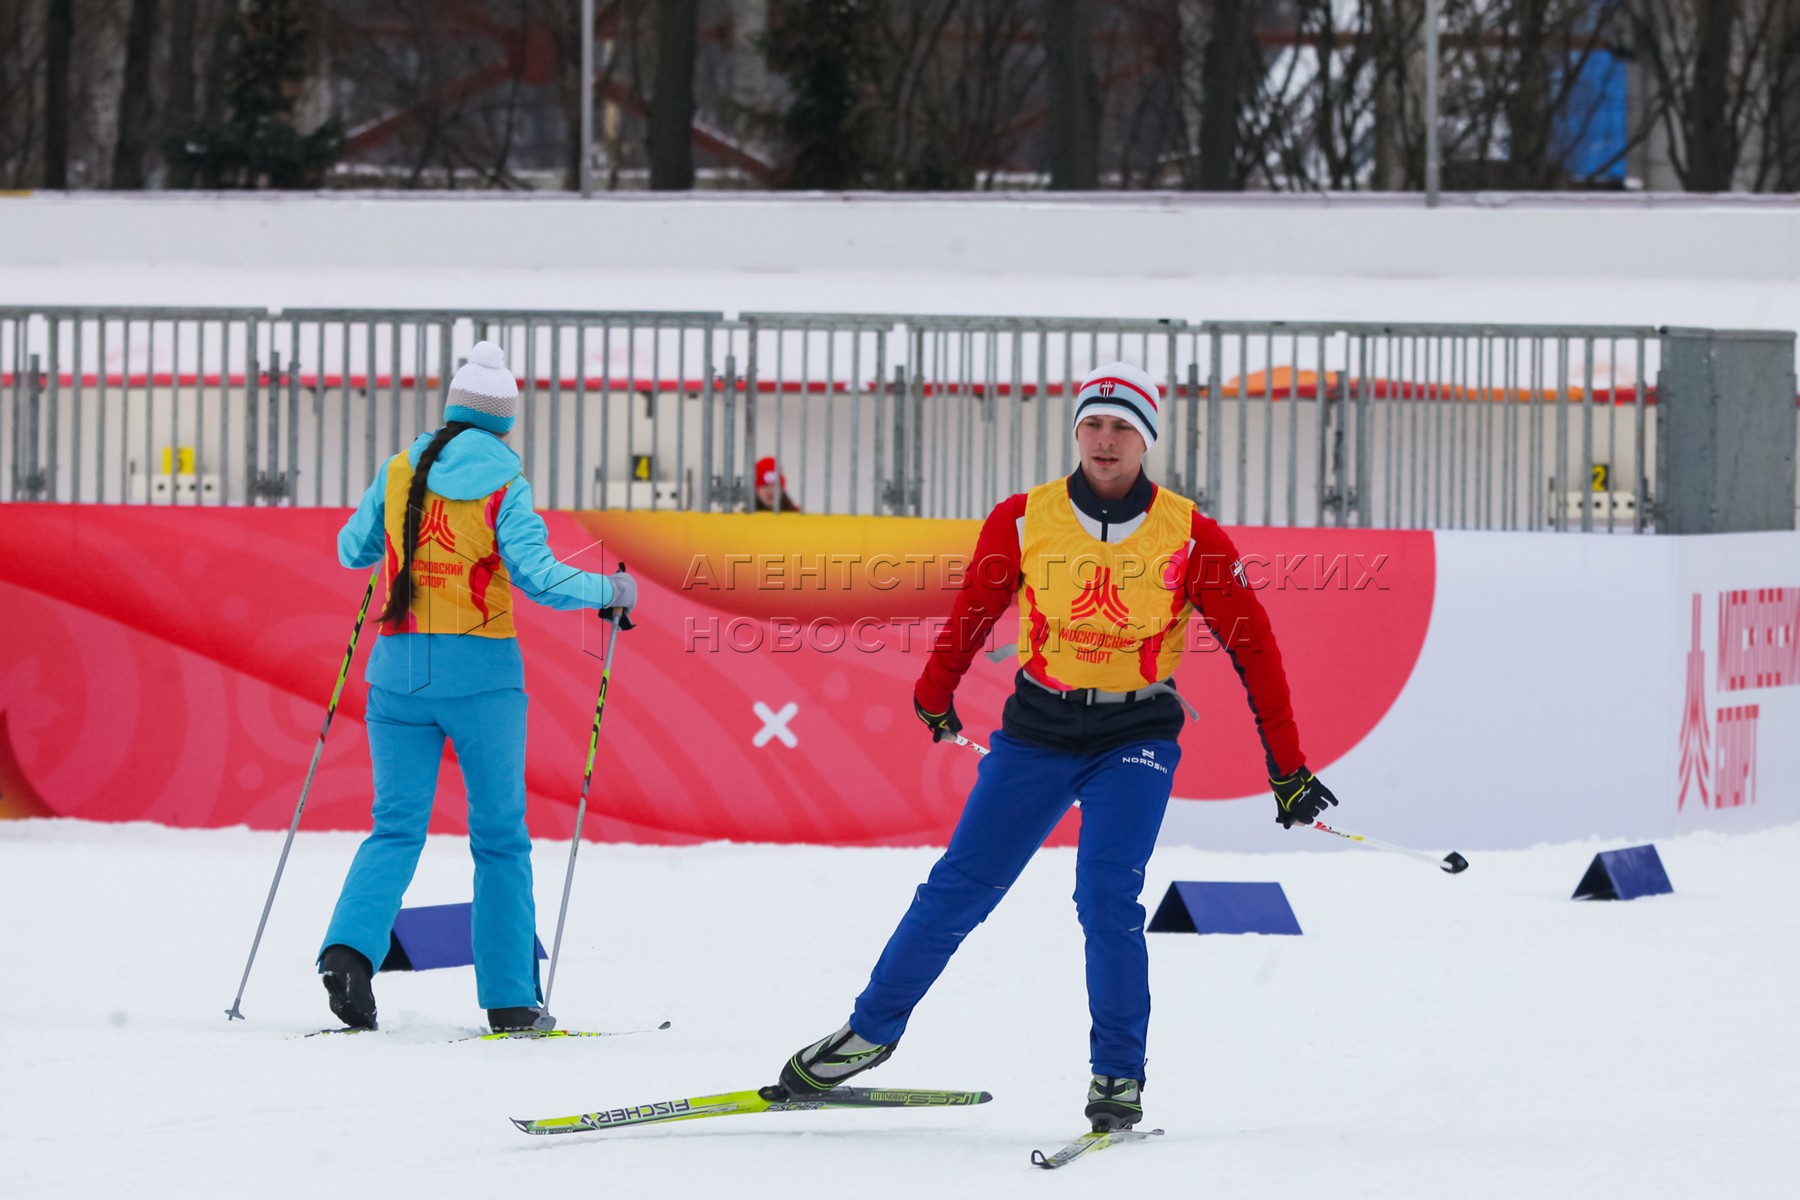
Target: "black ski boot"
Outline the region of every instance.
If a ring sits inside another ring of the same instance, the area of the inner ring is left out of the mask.
[[[349,1028],[374,1031],[377,1027],[377,1009],[371,986],[372,972],[369,960],[356,951],[339,943],[326,948],[319,961],[319,971],[328,994],[331,1012]]]
[[[794,1054],[780,1071],[780,1085],[792,1096],[803,1096],[825,1092],[842,1084],[854,1076],[880,1064],[890,1057],[898,1042],[880,1045],[861,1039],[847,1024],[839,1030]]]
[[[487,1010],[488,1022],[493,1033],[540,1033],[556,1030],[555,1019],[541,1008],[520,1006]]]
[[[1141,1092],[1144,1085],[1142,1080],[1095,1075],[1091,1081],[1085,1113],[1095,1131],[1109,1131],[1129,1128],[1142,1120]]]

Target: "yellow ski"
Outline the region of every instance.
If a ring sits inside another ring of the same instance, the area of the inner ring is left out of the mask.
[[[1115,1130],[1096,1130],[1083,1135],[1053,1154],[1047,1155],[1042,1150],[1032,1150],[1031,1160],[1033,1164],[1045,1169],[1058,1168],[1085,1154],[1115,1145],[1144,1140],[1151,1137],[1163,1135],[1164,1131],[1159,1128],[1145,1131],[1127,1129]]]
[[[560,1117],[531,1120],[513,1118],[514,1125],[523,1132],[537,1135],[593,1132],[703,1118],[762,1113],[840,1109],[957,1107],[985,1103],[993,1099],[988,1092],[842,1087],[821,1093],[793,1097],[777,1085],[760,1089],[664,1101]]]

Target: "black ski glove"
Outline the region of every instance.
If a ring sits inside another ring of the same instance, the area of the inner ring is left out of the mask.
[[[914,705],[916,714],[932,733],[932,739],[934,743],[942,741],[953,735],[959,734],[963,726],[955,710],[953,701],[949,704],[946,712],[939,714],[928,713],[915,697]]]
[[[1296,825],[1309,826],[1315,822],[1327,806],[1336,806],[1338,801],[1331,791],[1306,768],[1302,767],[1286,776],[1270,781],[1277,803],[1278,811],[1277,822],[1287,829]]]

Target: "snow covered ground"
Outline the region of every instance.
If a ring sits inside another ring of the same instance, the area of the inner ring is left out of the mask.
[[[566,1027],[671,1030],[594,1041],[447,1043],[481,1023],[468,971],[379,977],[383,1035],[300,1040],[330,1018],[310,962],[355,836],[301,834],[244,1003],[246,1023],[225,1020],[281,835],[26,821],[0,824],[0,1194],[23,1196],[625,1196],[955,1196],[1076,1195],[1256,1197],[1768,1197],[1791,1194],[1800,1038],[1792,1000],[1800,991],[1800,825],[1744,836],[1692,835],[1659,845],[1677,894],[1614,905],[1568,900],[1597,843],[1477,855],[1464,876],[1358,849],[1256,856],[1164,848],[1151,863],[1149,896],[1173,879],[1280,880],[1307,933],[1299,938],[1152,936],[1155,1016],[1147,1112],[1168,1137],[1042,1174],[1026,1158],[1079,1132],[1087,1064],[1080,942],[1071,902],[1072,852],[1044,852],[920,1008],[901,1051],[870,1083],[991,1089],[996,1100],[977,1110],[769,1115],[556,1139],[523,1137],[504,1118],[553,1115],[764,1084],[791,1049],[836,1027],[934,852],[719,845],[685,849],[584,846],[554,1008]],[[459,840],[433,838],[408,899],[430,904],[467,898],[468,857]],[[567,848],[539,844],[540,925],[549,941]]]

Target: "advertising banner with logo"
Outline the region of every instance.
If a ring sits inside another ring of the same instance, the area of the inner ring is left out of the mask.
[[[1678,735],[1664,753],[1676,777],[1674,801],[1676,829],[1738,829],[1800,819],[1800,545],[1791,534],[1749,534],[1681,541],[1669,643],[1680,650]]]
[[[1736,830],[1800,818],[1800,693],[1794,656],[1800,534],[1681,539],[1260,528],[1233,530],[1242,577],[1267,606],[1280,641],[1308,761],[1345,800],[1343,824],[1386,838],[1467,849],[1518,846],[1590,835],[1650,837],[1693,826]],[[573,566],[604,571],[624,559],[641,582],[640,622],[619,647],[586,832],[597,838],[662,843],[720,840],[906,845],[944,842],[977,769],[974,754],[929,743],[911,713],[911,686],[966,566],[977,523],[893,518],[611,512],[546,514],[552,547]],[[11,505],[0,537],[0,817],[54,815],[199,827],[286,827],[368,575],[338,568],[333,548],[344,510]],[[1194,621],[1176,682],[1201,715],[1187,730],[1164,840],[1234,848],[1293,848],[1297,835],[1275,827],[1253,722],[1229,654]],[[593,615],[543,609],[513,594],[531,704],[527,781],[533,834],[565,837],[571,829],[607,627]],[[370,793],[360,666],[376,633],[368,626],[306,809],[306,829],[366,829]],[[1017,615],[1008,612],[956,696],[970,736],[986,739],[1012,686]],[[461,782],[447,754],[434,830],[463,830]],[[1077,827],[1073,814],[1051,838],[1067,843]]]
[[[1344,802],[1340,824],[1379,836],[1437,847],[1516,848],[1593,836],[1648,839],[1697,828],[1740,831],[1800,820],[1800,691],[1793,673],[1800,585],[1800,533],[1676,537],[1450,532],[1436,534],[1436,600],[1425,645],[1399,699],[1371,734],[1331,765],[1326,779]],[[1176,806],[1165,827],[1165,840],[1242,849],[1282,845],[1218,806]],[[1303,734],[1308,708],[1332,697],[1299,697]]]

